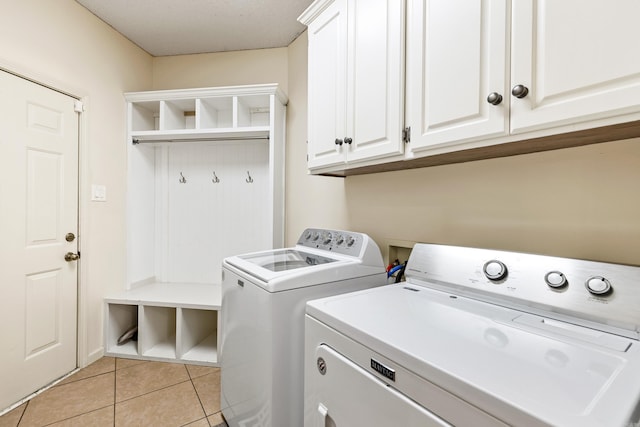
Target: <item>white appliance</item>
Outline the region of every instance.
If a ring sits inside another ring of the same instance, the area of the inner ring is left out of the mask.
[[[382,426],[517,426],[608,427],[637,426],[640,415],[640,268],[636,267],[500,251],[425,244],[415,245],[406,268],[407,282],[309,302],[306,309],[305,364],[305,426],[371,427]]]
[[[229,426],[276,427],[300,427],[303,422],[303,392],[304,308],[307,300],[387,284],[386,272],[380,252],[374,241],[365,234],[334,230],[306,229],[294,248],[266,251],[227,258],[223,261],[221,364],[221,405],[223,414]]]

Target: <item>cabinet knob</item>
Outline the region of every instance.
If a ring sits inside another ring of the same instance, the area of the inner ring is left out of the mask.
[[[352,138],[346,137],[345,136],[344,141],[347,144],[351,144],[352,142]]]
[[[494,105],[498,105],[502,102],[503,98],[502,95],[496,92],[493,92],[488,95],[487,100],[488,103]]]
[[[512,91],[512,95],[519,99],[526,97],[529,92],[529,90],[526,86],[522,85],[517,85],[513,87]]]
[[[335,144],[339,146],[343,145],[343,140],[341,139],[336,138],[335,140]]]

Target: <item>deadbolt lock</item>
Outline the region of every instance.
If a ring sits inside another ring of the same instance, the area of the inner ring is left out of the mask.
[[[68,242],[73,242],[75,240],[76,236],[75,237],[74,233],[67,233],[65,236],[65,240]]]

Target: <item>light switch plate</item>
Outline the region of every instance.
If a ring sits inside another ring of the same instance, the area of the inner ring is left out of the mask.
[[[94,185],[96,184],[92,185],[92,189],[91,200],[94,201],[99,201],[103,202],[107,200],[106,193],[106,186],[102,185]]]

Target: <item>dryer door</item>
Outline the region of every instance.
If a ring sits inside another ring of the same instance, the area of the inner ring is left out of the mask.
[[[326,345],[320,345],[316,351],[316,360],[322,359],[323,369],[318,369],[313,377],[312,384],[314,400],[310,409],[305,411],[305,427],[380,426],[402,425],[408,427],[435,427],[452,426],[382,382],[378,379]]]

